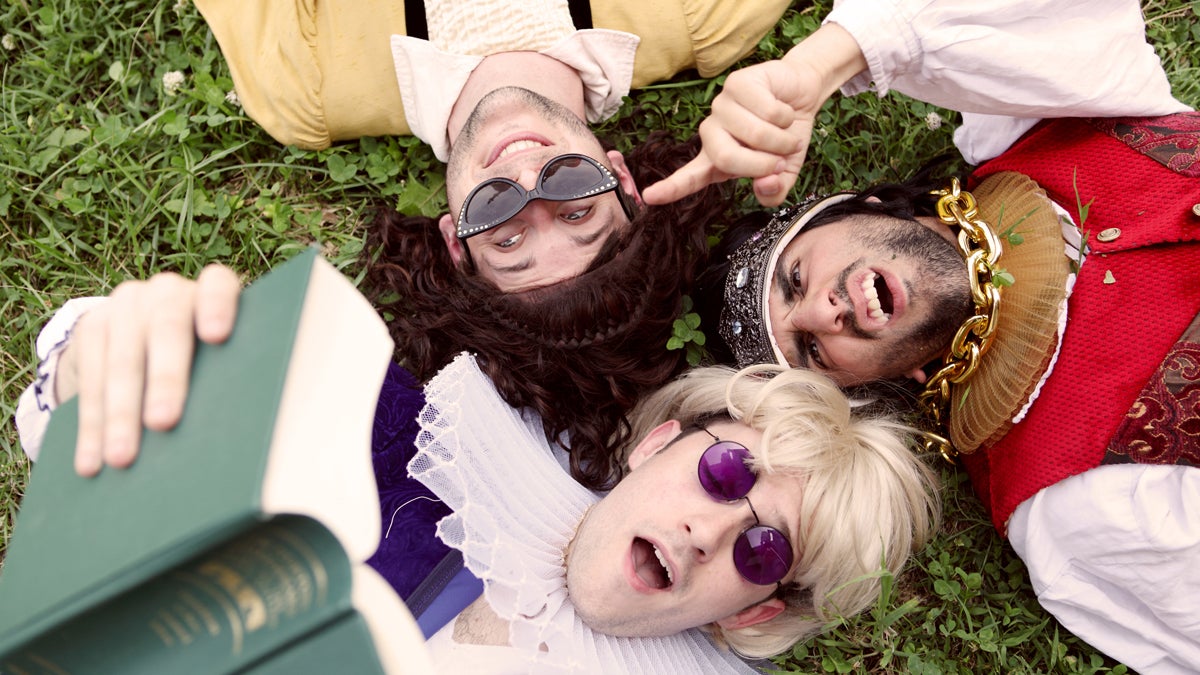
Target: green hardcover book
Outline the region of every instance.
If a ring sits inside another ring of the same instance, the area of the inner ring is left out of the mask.
[[[270,272],[242,293],[235,331],[224,345],[198,345],[186,408],[178,426],[169,432],[144,431],[139,458],[130,470],[107,469],[88,480],[73,471],[77,410],[69,401],[54,414],[26,492],[0,580],[0,673],[111,673],[327,672],[323,666],[336,654],[356,654],[350,671],[427,673],[430,664],[419,630],[393,590],[363,562],[373,553],[380,533],[380,516],[369,451],[374,407],[393,346],[382,321],[351,283],[311,250]]]

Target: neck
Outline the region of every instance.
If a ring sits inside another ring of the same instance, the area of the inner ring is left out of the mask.
[[[947,240],[957,245],[957,237],[951,229],[949,225],[941,222],[937,217],[929,216],[917,216],[916,220],[926,227],[935,232]]]
[[[580,529],[590,514],[596,503],[588,505],[581,517],[580,521],[567,544],[562,551],[562,565],[565,574],[570,558],[575,541]]]
[[[551,57],[536,52],[519,51],[494,54],[484,58],[470,76],[451,112],[447,129],[451,144],[455,142],[468,117],[482,98],[490,92],[503,87],[514,86],[528,89],[563,105],[582,119],[586,119],[583,83],[578,71]]]

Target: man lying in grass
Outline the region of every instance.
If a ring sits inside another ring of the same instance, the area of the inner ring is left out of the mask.
[[[964,466],[996,527],[1025,563],[1040,603],[1071,632],[1142,673],[1190,673],[1200,661],[1200,613],[1192,599],[1200,594],[1200,519],[1184,516],[1200,506],[1200,406],[1200,115],[1175,99],[1156,55],[1146,41],[1140,6],[1131,0],[1089,3],[1090,28],[1068,31],[1046,19],[1041,2],[970,5],[957,14],[935,2],[905,18],[912,34],[931,24],[950,25],[973,39],[943,43],[937,34],[907,36],[936,53],[882,48],[886,33],[862,28],[895,17],[834,14],[821,29],[819,59],[806,39],[784,58],[729,82],[707,125],[704,155],[662,188],[678,188],[758,164],[749,174],[771,190],[788,182],[774,166],[802,161],[814,99],[863,73],[909,94],[976,113],[956,138],[966,157],[983,162],[966,181],[883,186],[829,197],[783,211],[726,259],[720,332],[739,365],[765,361],[820,370],[847,386],[881,379],[914,384],[938,446]],[[1017,44],[1032,76],[997,88],[978,86],[993,53],[1011,52]],[[953,79],[938,64],[982,69]],[[815,73],[825,89],[806,89]],[[896,74],[880,71],[898,57]],[[1030,23],[1000,17],[1038,16]]]
[[[615,114],[629,90],[695,67],[705,77],[715,76],[751,51],[787,8],[786,0],[726,3],[712,1],[647,3],[633,0],[490,2],[397,2],[389,1],[258,3],[200,0],[196,3],[220,45],[246,113],[282,143],[320,149],[335,141],[375,135],[414,134],[430,145],[446,166],[447,213],[435,222],[455,263],[507,293],[547,286],[582,273],[613,236],[627,229],[641,197],[621,153],[605,149],[584,122],[599,122]]]
[[[389,326],[408,368],[424,382],[462,350],[507,341],[509,350],[495,350],[480,364],[511,405],[535,408],[553,438],[568,430],[576,476],[598,489],[615,476],[607,445],[623,428],[621,416],[638,399],[687,367],[685,351],[664,349],[706,251],[705,228],[729,206],[717,187],[672,205],[644,208],[637,187],[663,177],[689,159],[696,149],[662,134],[636,146],[626,158],[600,141],[587,125],[613,115],[631,86],[643,85],[693,67],[711,77],[751,50],[785,10],[787,1],[647,3],[636,0],[411,3],[387,1],[256,3],[197,1],[223,52],[246,112],[280,142],[315,148],[366,135],[413,133],[431,145],[446,165],[445,186],[450,212],[436,218],[402,216],[389,206],[381,207],[364,252],[368,293],[378,308],[392,316]]]
[[[537,419],[504,403],[471,356],[462,355],[429,383],[409,471],[454,511],[439,526],[439,536],[462,553],[468,567],[484,584],[484,594],[432,636],[429,645],[441,663],[486,672],[539,669],[555,672],[753,672],[739,657],[771,656],[818,632],[836,617],[856,614],[877,601],[883,576],[897,573],[936,526],[938,501],[930,471],[904,443],[905,428],[887,420],[858,417],[832,381],[811,372],[767,367],[748,370],[699,369],[648,397],[630,416],[635,441],[614,449],[628,469],[612,491],[601,497],[572,480],[563,468],[564,452],[548,443]],[[148,405],[141,388],[184,394],[196,330],[205,341],[220,342],[230,333],[236,308],[237,278],[225,268],[209,268],[196,285],[169,275],[118,289],[112,300],[86,312],[40,387],[58,397],[81,396],[81,447],[87,450],[125,433],[107,422],[122,406],[108,403],[115,392],[137,390],[138,412]],[[184,317],[183,323],[163,322],[163,316]]]

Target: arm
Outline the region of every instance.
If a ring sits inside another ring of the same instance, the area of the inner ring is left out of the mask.
[[[702,151],[696,158],[667,178],[645,189],[642,196],[649,205],[670,203],[713,183],[741,176],[754,177],[755,194],[763,205],[774,206],[783,202],[797,177],[807,151],[816,115],[829,96],[852,77],[866,68],[866,61],[851,35],[836,24],[826,24],[791,49],[783,59],[761,63],[730,74],[721,93],[713,102],[711,115],[700,124]]]
[[[788,71],[775,65],[775,78],[757,83],[730,78],[700,131],[705,147],[697,161],[642,193],[648,203],[667,203],[712,182],[738,176],[755,177],[755,193],[765,206],[781,204],[803,160],[813,117],[831,91],[823,93],[833,83],[849,96],[873,87],[880,97],[893,89],[931,103],[966,113],[955,140],[969,162],[976,163],[999,153],[1041,117],[1159,115],[1188,109],[1171,96],[1168,81],[1151,46],[1146,43],[1140,6],[1136,0],[848,0],[837,3],[822,28],[792,48],[782,61],[796,66]],[[765,103],[770,94],[776,104],[793,102],[788,93],[809,85],[814,98],[792,107],[796,119],[807,118],[807,128],[791,127],[793,148],[787,148],[780,134],[761,130],[768,121],[781,130],[778,106]],[[757,120],[729,117],[718,110],[728,104],[722,97],[747,97],[729,88],[758,85]],[[779,80],[804,68],[824,69],[820,87],[791,76],[791,83]],[[829,70],[829,55],[837,55],[842,69]],[[830,44],[830,27],[839,27],[843,34]],[[720,131],[704,129],[705,124],[726,127]]]
[[[1029,117],[1068,117],[1166,114],[1184,109],[1172,96],[1159,59],[1145,38],[1144,21],[1138,0],[852,0],[837,3],[825,21],[842,26],[859,44],[869,68],[849,82],[842,92],[850,96],[866,90],[871,83],[880,97],[893,89],[936,105],[963,112]]]
[[[841,25],[860,46],[869,67],[842,87],[844,95],[858,94],[872,85],[880,97],[892,89],[924,101],[964,113],[962,124],[954,138],[967,161],[976,164],[998,155],[1042,117],[1156,116],[1188,109],[1172,97],[1169,84],[1156,53],[1146,41],[1144,21],[1138,0],[848,0],[837,3],[825,21]]]
[[[14,416],[22,448],[32,461],[37,461],[51,413],[59,404],[54,385],[61,356],[69,341],[73,327],[83,313],[105,301],[104,297],[82,297],[69,300],[53,314],[51,318],[43,327],[36,340],[35,355],[39,361],[34,380],[21,394]]]
[[[60,401],[79,395],[79,427],[75,463],[77,472],[86,476],[97,474],[103,463],[127,468],[136,458],[141,428],[168,429],[178,422],[186,395],[195,338],[211,343],[223,342],[232,332],[240,284],[236,275],[226,267],[209,265],[194,283],[174,274],[160,274],[148,280],[121,283],[105,302],[93,306],[78,319],[52,371],[45,371],[21,400],[27,412],[17,414],[22,438],[39,441],[46,413]],[[46,409],[40,416],[28,410],[27,402]],[[37,402],[36,387],[53,391]],[[38,451],[33,447],[26,448],[31,457]]]

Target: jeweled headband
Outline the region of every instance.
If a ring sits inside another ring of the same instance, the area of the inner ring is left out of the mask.
[[[769,281],[780,256],[787,245],[813,218],[827,207],[852,197],[855,193],[840,193],[811,199],[801,204],[785,208],[777,213],[765,227],[753,234],[729,256],[729,271],[725,280],[724,303],[720,316],[719,334],[732,351],[738,367],[767,362],[789,365],[769,329],[770,321],[768,301],[770,289]]]

